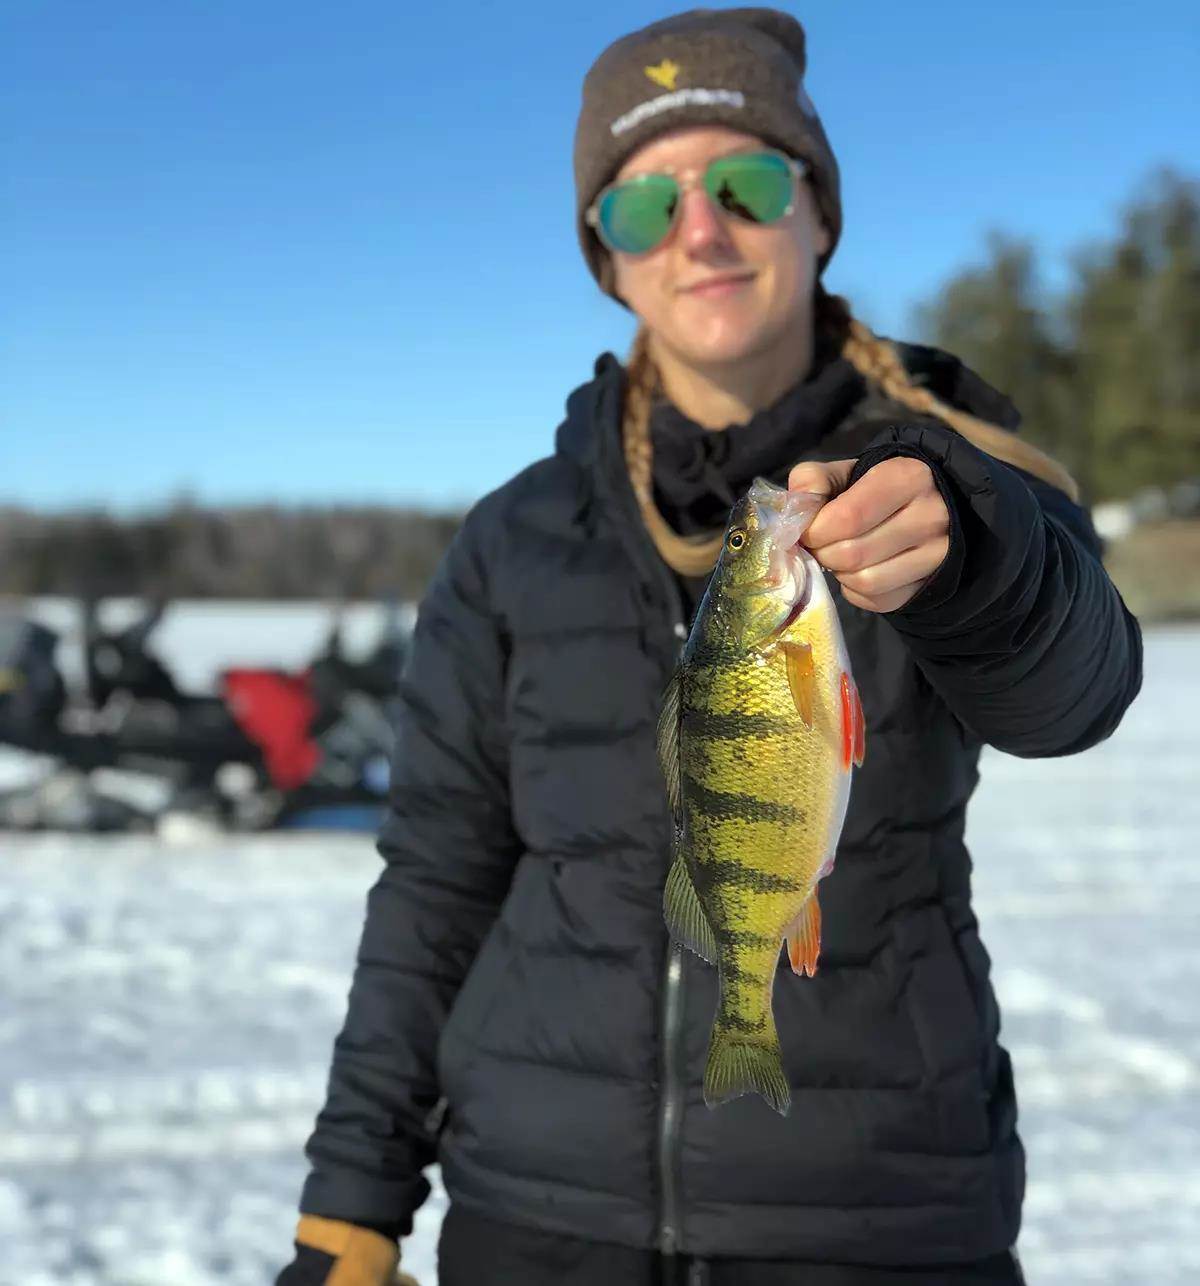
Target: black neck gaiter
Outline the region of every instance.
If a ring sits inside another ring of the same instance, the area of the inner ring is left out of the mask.
[[[724,528],[733,505],[758,475],[783,486],[790,470],[826,433],[839,424],[862,394],[865,382],[855,368],[836,352],[818,344],[810,372],[770,406],[754,414],[748,422],[713,431],[695,423],[661,395],[652,403],[649,425],[653,450],[654,500],[667,523],[681,535]],[[691,619],[709,577],[679,577]]]

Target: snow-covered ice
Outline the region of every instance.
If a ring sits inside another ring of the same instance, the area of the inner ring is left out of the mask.
[[[299,834],[217,838],[170,846],[145,838],[0,836],[0,1285],[47,1286],[265,1286],[287,1256],[305,1164],[301,1150],[322,1097],[331,1043],[343,1014],[365,895],[379,867],[370,837]],[[1004,1014],[1002,1037],[1013,1057],[1030,1176],[1020,1252],[1031,1286],[1180,1285],[1200,1280],[1200,869],[1194,838],[1200,827],[1200,655],[1200,628],[1178,627],[1148,633],[1146,688],[1114,738],[1084,755],[1057,761],[1023,761],[988,751],[970,821],[978,912]],[[436,1188],[404,1250],[406,1268],[434,1286],[436,1236],[445,1198]]]

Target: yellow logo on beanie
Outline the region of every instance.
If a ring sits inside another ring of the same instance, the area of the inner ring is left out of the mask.
[[[681,70],[680,66],[669,59],[664,58],[658,65],[648,66],[643,69],[648,78],[657,84],[668,90],[674,90],[676,78]]]

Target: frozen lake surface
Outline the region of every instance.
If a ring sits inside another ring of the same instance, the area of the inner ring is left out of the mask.
[[[266,1286],[287,1256],[305,1164],[301,1150],[322,1097],[332,1039],[342,1019],[366,892],[379,867],[369,837],[291,834],[218,839],[169,848],[150,838],[0,837],[0,1239],[0,1283],[54,1286]],[[1112,740],[1071,760],[1025,762],[988,751],[968,830],[976,867],[976,904],[1003,1011],[1002,1039],[1013,1055],[1030,1176],[1020,1252],[1031,1286],[1189,1285],[1200,1280],[1200,864],[1200,629],[1180,627],[1148,634],[1145,690]],[[434,1241],[444,1204],[438,1191],[404,1248],[406,1268],[435,1286]]]

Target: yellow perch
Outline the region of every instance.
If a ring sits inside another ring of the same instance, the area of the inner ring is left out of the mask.
[[[665,919],[670,935],[718,967],[720,988],[704,1081],[704,1098],[710,1107],[754,1090],[783,1115],[790,1109],[790,1095],[772,1010],[772,992],[781,943],[786,939],[793,972],[814,975],[821,945],[817,882],[831,870],[848,802],[852,767],[864,758],[864,721],[833,599],[817,562],[798,540],[825,498],[781,489],[759,478],[733,510],[719,559],[664,702],[659,728],[659,753],[676,822],[676,851],[664,893]]]

